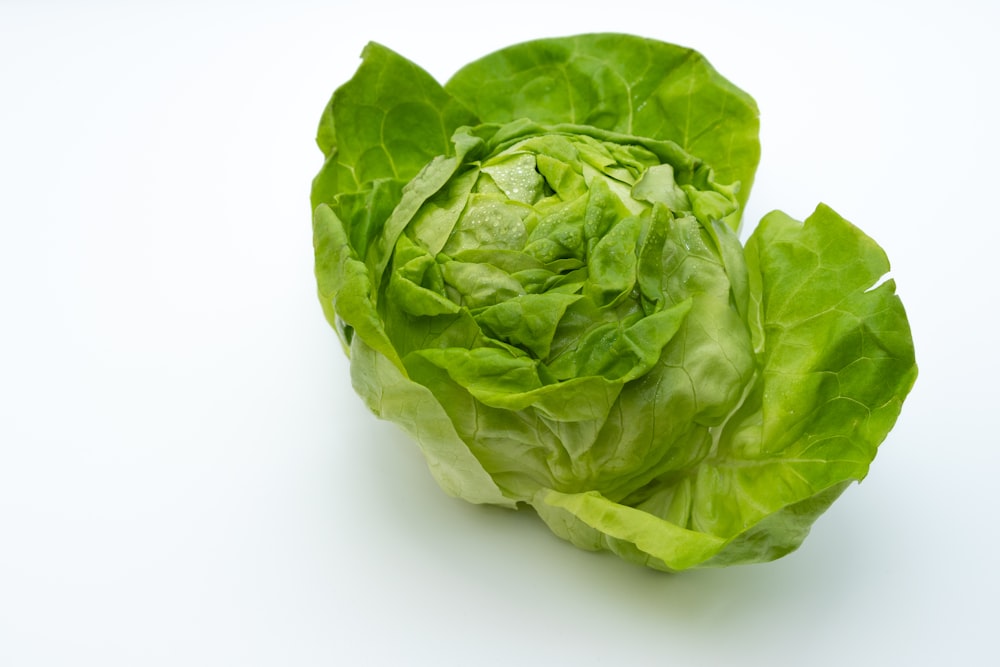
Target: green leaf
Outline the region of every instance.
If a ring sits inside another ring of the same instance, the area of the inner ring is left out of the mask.
[[[549,490],[540,494],[534,506],[553,531],[582,548],[591,550],[608,549],[630,560],[636,560],[646,565],[670,571],[683,570],[702,563],[716,555],[725,543],[723,539],[706,533],[688,530],[645,512],[610,501],[597,492],[569,494]]]
[[[911,334],[905,312],[892,279],[879,283],[890,268],[884,252],[869,236],[822,204],[802,224],[779,212],[766,215],[748,242],[747,253],[753,256],[761,276],[766,381],[764,439],[772,449],[814,430],[819,423],[840,433],[859,432],[852,445],[869,461],[896,418],[917,374]]]
[[[321,205],[315,210],[313,222],[316,275],[320,300],[327,318],[337,331],[346,347],[350,346],[356,334],[365,339],[367,343],[394,363],[402,364],[385,330],[382,319],[376,309],[374,300],[375,290],[368,267],[360,260],[348,241],[347,233],[342,222],[329,206]]]
[[[486,308],[477,317],[478,322],[492,332],[494,336],[515,345],[530,350],[537,359],[544,359],[548,357],[556,330],[568,306],[582,297],[577,295],[548,292],[549,293],[519,295]]]
[[[477,119],[471,112],[447,93],[437,81],[417,65],[383,46],[373,42],[363,49],[362,63],[352,79],[336,90],[323,113],[317,134],[317,141],[328,162],[313,188],[323,194],[314,206],[322,202],[331,203],[338,193],[360,191],[366,184],[378,179],[409,180],[436,156],[452,153],[451,135],[458,126],[477,123]]]
[[[351,372],[354,388],[373,412],[382,418],[396,423],[409,433],[418,444],[436,481],[446,493],[473,503],[487,503],[513,508],[516,503],[503,493],[456,432],[453,421],[427,388],[407,378],[396,364],[365,344],[361,338],[355,338],[351,350]]]
[[[764,339],[761,366],[743,402],[716,433],[711,453],[684,475],[668,475],[644,491],[645,497],[633,506],[685,528],[724,538],[729,542],[706,565],[723,565],[774,559],[798,547],[813,521],[839,496],[850,482],[863,479],[916,377],[912,341],[903,309],[890,280],[874,286],[889,267],[882,250],[869,237],[822,204],[803,224],[777,212],[766,217],[748,242],[747,251],[752,277],[749,284],[760,286],[760,316]]]
[[[638,261],[636,250],[642,227],[641,219],[631,216],[618,219],[602,236],[595,240],[588,254],[589,275],[584,290],[598,305],[603,306],[616,303],[623,298],[629,296],[636,282],[636,273]]]
[[[751,97],[721,76],[698,52],[680,46],[623,34],[589,34],[570,37],[543,39],[507,47],[464,66],[445,85],[446,90],[485,122],[503,123],[526,117],[543,124],[571,123],[660,140],[672,140],[710,165],[720,183],[740,183],[738,198],[742,208],[746,203],[760,156],[758,108]]]

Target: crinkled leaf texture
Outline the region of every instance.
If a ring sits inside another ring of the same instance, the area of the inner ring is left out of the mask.
[[[444,87],[410,61],[374,43],[366,48],[358,73],[335,93],[320,123],[318,142],[327,160],[313,184],[316,272],[321,303],[351,359],[352,383],[371,411],[402,426],[418,443],[436,480],[446,492],[471,502],[533,507],[555,534],[585,549],[606,549],[626,559],[668,571],[771,560],[798,548],[814,521],[851,482],[863,479],[917,375],[911,336],[883,251],[858,229],[823,204],[802,223],[776,211],[764,218],[743,247],[736,235],[759,155],[756,106],[690,49],[625,35],[603,34],[544,40],[509,47],[464,67]]]

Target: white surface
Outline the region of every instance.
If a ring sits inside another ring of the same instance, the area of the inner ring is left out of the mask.
[[[998,473],[996,316],[998,140],[996,5],[987,1],[830,3],[823,11],[804,3],[577,2],[573,12],[543,3],[187,2],[178,4],[17,2],[0,2],[0,664],[5,665],[678,665],[985,665],[996,659]],[[408,56],[443,80],[465,61],[528,38],[616,29],[694,46],[761,104],[764,154],[747,222],[776,207],[803,218],[822,200],[861,226],[887,249],[913,328],[922,376],[867,478],[820,519],[801,551],[772,564],[665,576],[561,543],[530,515],[470,506],[442,495],[404,435],[369,415],[349,387],[346,362],[314,299],[307,195],[321,156],[311,141],[318,116],[331,91],[354,72],[363,43],[372,38]]]

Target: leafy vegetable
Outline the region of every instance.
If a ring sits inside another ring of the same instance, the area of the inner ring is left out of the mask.
[[[327,160],[313,184],[316,272],[322,305],[350,357],[353,385],[372,411],[412,433],[444,491],[472,502],[532,506],[556,534],[585,549],[604,549],[655,568],[669,570],[771,560],[798,548],[813,522],[852,481],[863,479],[917,375],[910,331],[883,252],[875,242],[823,204],[802,223],[776,211],[764,217],[744,247],[736,236],[759,157],[757,105],[692,50],[630,35],[593,34],[516,44],[465,66],[444,87],[413,63],[378,44],[368,44],[356,75],[336,91],[321,120],[317,141]]]

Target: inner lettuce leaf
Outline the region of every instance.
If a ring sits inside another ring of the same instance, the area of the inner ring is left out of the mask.
[[[757,108],[752,98],[719,75],[698,52],[625,34],[590,34],[517,44],[464,66],[444,86],[403,56],[369,43],[356,75],[335,92],[321,119],[317,141],[326,158],[312,188],[317,285],[323,309],[350,358],[352,385],[374,414],[397,423],[416,439],[435,479],[448,494],[476,503],[532,507],[555,534],[584,549],[604,550],[666,572],[773,560],[798,548],[813,523],[851,483],[864,478],[917,376],[912,339],[884,252],[875,242],[824,204],[802,222],[776,211],[765,216],[744,245],[737,235],[759,157]]]

